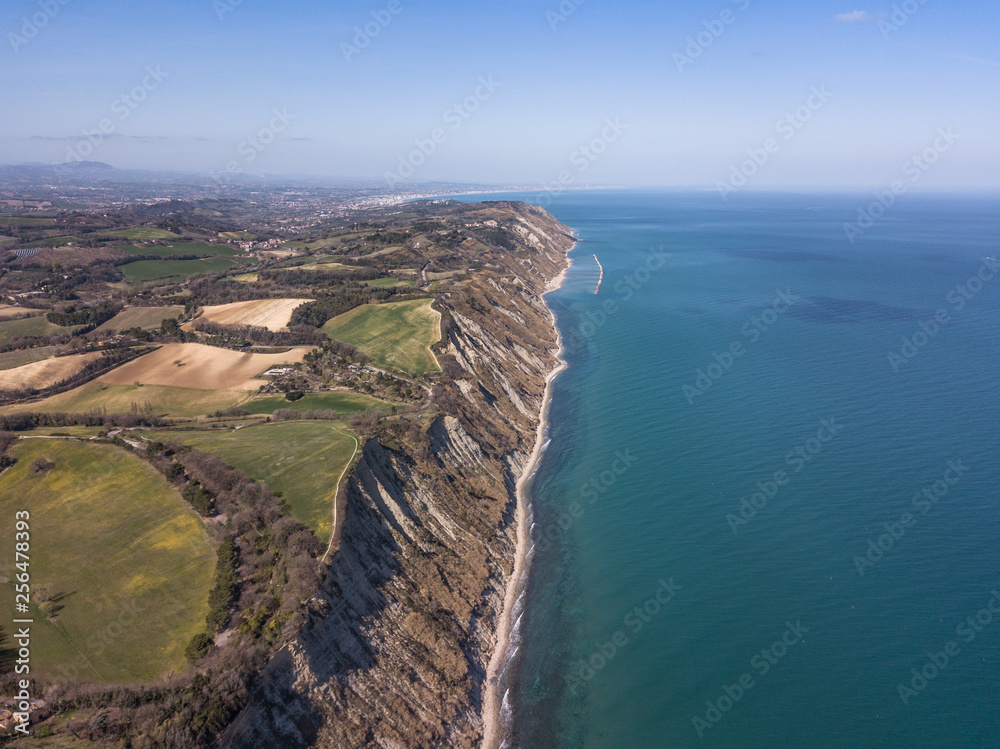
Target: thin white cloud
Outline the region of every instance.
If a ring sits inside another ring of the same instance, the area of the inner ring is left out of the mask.
[[[834,19],[833,19],[835,23],[857,23],[870,22],[876,20],[876,17],[866,11],[856,10],[849,13],[844,13],[836,15]]]

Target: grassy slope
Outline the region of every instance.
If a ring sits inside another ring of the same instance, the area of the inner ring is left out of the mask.
[[[107,235],[122,237],[130,239],[150,240],[165,239],[176,239],[180,236],[167,230],[151,227],[140,227],[129,229],[116,231],[106,232]]]
[[[109,385],[96,380],[74,389],[31,403],[1,407],[0,413],[46,412],[86,413],[98,408],[106,408],[108,413],[129,413],[133,403],[141,409],[148,401],[152,406],[154,413],[181,418],[193,418],[241,404],[253,394],[249,391],[223,390],[207,390],[151,385],[137,387],[133,385]]]
[[[185,668],[184,650],[192,635],[204,629],[208,593],[214,569],[214,549],[196,516],[153,468],[116,447],[62,440],[29,439],[21,441],[12,449],[19,462],[0,477],[0,511],[3,517],[3,548],[12,550],[14,512],[27,509],[31,513],[31,577],[34,590],[44,585],[52,595],[65,594],[55,623],[49,621],[36,609],[31,665],[41,674],[59,678],[60,667],[79,662],[84,677],[105,681],[156,679],[167,671]],[[55,469],[39,477],[32,474],[28,465],[40,455],[55,462]],[[0,561],[3,576],[13,576],[12,553]],[[11,585],[1,585],[4,604],[12,597]]]
[[[330,337],[353,345],[371,357],[376,366],[392,366],[416,376],[438,368],[436,361],[428,347],[440,340],[440,315],[431,308],[432,300],[423,299],[377,305],[363,305],[329,321],[322,329]]]
[[[53,356],[62,348],[58,346],[46,346],[30,349],[18,350],[0,354],[0,371],[12,369],[28,364],[44,360]]]
[[[0,322],[0,345],[8,343],[16,336],[43,336],[59,334],[69,336],[73,328],[62,327],[49,323],[44,314],[38,316]]]
[[[339,478],[354,453],[356,441],[342,426],[321,420],[268,424],[232,431],[156,432],[155,436],[160,439],[172,439],[213,454],[256,480],[264,481],[288,503],[293,516],[313,530],[324,544],[328,543],[332,529],[332,514]]]

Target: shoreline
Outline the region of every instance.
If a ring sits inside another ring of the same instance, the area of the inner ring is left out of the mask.
[[[526,493],[527,483],[535,471],[543,449],[545,430],[548,424],[548,414],[552,393],[552,382],[568,365],[562,358],[564,348],[554,312],[546,302],[557,337],[556,365],[546,374],[544,392],[533,449],[522,473],[517,480],[515,492],[517,503],[517,541],[514,567],[504,593],[504,603],[493,652],[487,669],[483,707],[484,736],[481,749],[499,749],[503,738],[501,709],[504,696],[500,694],[499,673],[504,665],[504,658],[509,647],[512,624],[511,618],[520,590],[519,582],[527,570],[527,555],[530,547],[529,498]],[[561,288],[573,263],[569,256],[577,242],[566,252],[567,266],[547,284],[542,294],[543,303],[546,295]]]

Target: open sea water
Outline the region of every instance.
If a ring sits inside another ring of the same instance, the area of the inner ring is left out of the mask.
[[[800,749],[804,747],[942,749],[1000,746],[1000,263],[984,259],[1000,257],[1000,200],[987,196],[904,196],[852,244],[844,233],[871,195],[742,194],[723,202],[717,194],[656,191],[582,191],[562,193],[546,207],[580,236],[566,285],[546,298],[558,318],[568,368],[554,382],[546,449],[532,484],[533,544],[516,657],[503,680],[511,747]],[[539,193],[461,198],[548,201]],[[600,294],[593,294],[599,274],[595,254],[606,271]]]

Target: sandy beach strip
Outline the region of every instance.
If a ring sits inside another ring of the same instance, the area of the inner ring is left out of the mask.
[[[504,606],[498,628],[496,645],[487,671],[483,712],[484,732],[483,749],[498,749],[503,739],[503,729],[501,712],[502,702],[500,674],[505,667],[505,658],[510,642],[513,610],[521,590],[520,582],[526,571],[528,552],[531,540],[528,522],[530,501],[526,493],[526,486],[534,471],[542,452],[551,396],[551,385],[556,376],[566,368],[566,362],[562,360],[563,347],[554,312],[549,308],[553,326],[556,330],[558,343],[557,364],[545,377],[545,388],[533,450],[516,486],[517,512],[517,544],[514,569],[505,592]],[[567,253],[567,266],[547,284],[542,296],[558,289],[563,285],[572,262],[569,258],[572,247]]]

